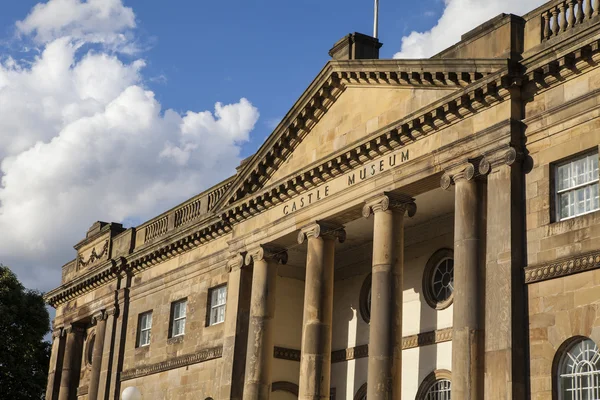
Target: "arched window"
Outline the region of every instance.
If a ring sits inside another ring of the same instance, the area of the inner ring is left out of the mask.
[[[359,388],[355,395],[353,399],[356,400],[366,400],[367,398],[367,383],[365,383]]]
[[[451,400],[451,373],[447,370],[436,370],[429,374],[423,381],[420,386],[416,396],[416,400]]]
[[[558,398],[561,400],[567,400],[600,399],[600,353],[595,342],[588,338],[582,337],[576,337],[564,343],[558,364],[556,381],[558,390]]]

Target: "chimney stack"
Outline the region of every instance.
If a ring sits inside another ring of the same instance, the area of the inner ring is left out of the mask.
[[[329,52],[329,55],[335,60],[373,59],[379,59],[379,50],[382,44],[378,39],[367,35],[355,32],[347,35],[335,43],[335,44]]]

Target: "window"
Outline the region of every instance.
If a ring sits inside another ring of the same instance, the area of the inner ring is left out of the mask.
[[[170,337],[176,337],[184,335],[185,331],[186,314],[187,298],[179,301],[173,302],[171,306],[171,328]]]
[[[149,346],[150,342],[152,321],[152,311],[139,314],[138,319],[138,338],[137,347]]]
[[[453,250],[449,249],[442,249],[437,251],[431,256],[426,265],[423,277],[423,293],[426,301],[431,307],[439,310],[447,308],[453,302],[454,282],[453,276],[454,270]]]
[[[93,351],[95,343],[95,333],[92,333],[87,342],[86,349],[86,353],[85,360],[87,368],[92,366],[93,358]]]
[[[561,356],[558,367],[558,392],[560,400],[567,400],[600,399],[600,353],[594,341],[587,338],[578,338],[568,343],[567,348]]]
[[[368,323],[370,322],[371,304],[372,275],[370,273],[363,282],[360,293],[359,300],[359,307],[360,313],[364,321]]]
[[[435,370],[426,377],[421,384],[418,390],[416,398],[418,400],[451,400],[451,373],[447,370]]]
[[[599,188],[599,174],[598,153],[595,151],[562,163],[556,164],[554,168],[556,199],[555,197],[556,220],[560,221],[595,211],[600,209]]]
[[[225,318],[225,313],[227,293],[227,286],[224,285],[219,287],[214,288],[209,291],[209,314],[208,325],[215,325],[224,322]]]
[[[445,379],[441,379],[436,381],[430,386],[425,395],[424,400],[451,400],[451,384],[450,380]]]

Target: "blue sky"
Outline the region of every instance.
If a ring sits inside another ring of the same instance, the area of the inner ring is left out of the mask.
[[[60,284],[60,266],[76,257],[72,246],[83,239],[87,230],[96,220],[122,222],[128,227],[145,221],[233,174],[241,159],[253,154],[329,59],[328,51],[337,40],[350,32],[373,33],[373,0],[228,0],[212,1],[184,0],[21,0],[4,2],[0,19],[0,262],[11,267],[27,287],[48,291]],[[460,35],[502,12],[525,13],[544,2],[540,0],[380,0],[380,22],[381,58],[426,58],[459,41]]]

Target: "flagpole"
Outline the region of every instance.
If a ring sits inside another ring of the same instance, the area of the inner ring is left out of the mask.
[[[379,0],[375,0],[374,7],[374,31],[373,36],[374,38],[378,38],[378,14],[379,4]]]

